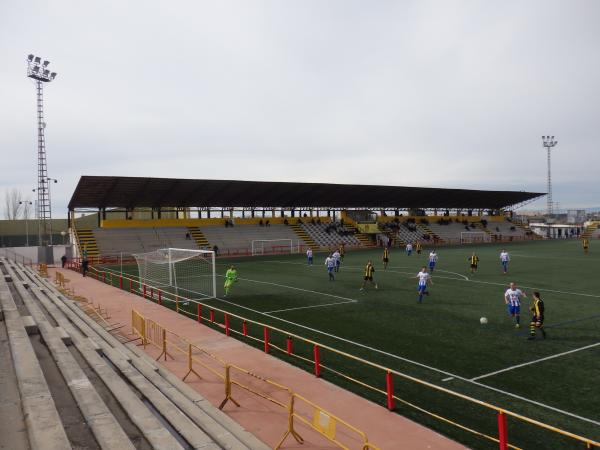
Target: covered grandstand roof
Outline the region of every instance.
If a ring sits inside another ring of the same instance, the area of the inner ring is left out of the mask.
[[[287,182],[157,178],[104,176],[81,176],[68,206],[70,211],[79,208],[195,207],[271,207],[374,208],[422,208],[501,209],[536,198],[546,194],[517,191],[494,191],[455,189],[425,188],[393,186]]]

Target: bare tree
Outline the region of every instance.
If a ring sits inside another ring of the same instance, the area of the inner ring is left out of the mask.
[[[31,214],[33,207],[33,203],[30,199],[26,199],[21,201],[22,208],[21,215],[22,219],[27,220],[31,219]]]
[[[22,196],[21,192],[17,189],[14,188],[5,192],[5,204],[4,217],[9,220],[17,220],[20,214],[22,205]]]

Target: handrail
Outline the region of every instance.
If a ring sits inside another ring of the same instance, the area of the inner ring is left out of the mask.
[[[351,354],[319,342],[256,320],[252,320],[217,307],[211,306],[199,301],[181,296],[176,297],[181,301],[186,301],[209,309],[223,314],[263,328],[267,330],[275,331],[292,338],[298,339],[319,349],[327,350],[351,360],[382,371],[386,374],[388,403],[388,409],[393,410],[393,400],[403,400],[394,395],[392,379],[393,375],[443,393],[472,403],[494,411],[499,417],[499,423],[508,416],[552,432],[557,433],[585,444],[589,448],[600,447],[600,442],[559,428],[522,415],[505,408],[486,402],[412,376]],[[383,391],[325,366],[314,360],[310,360],[299,355],[294,355],[315,365],[315,373],[322,368],[329,370],[351,381],[362,385],[373,390],[383,393]],[[157,287],[145,286],[162,293],[162,299],[170,300],[172,294]],[[267,353],[269,348],[276,348],[284,353],[286,349],[281,349],[269,343],[267,339],[263,340],[257,339],[265,344],[265,349]],[[460,428],[477,434],[481,433],[445,419],[446,422],[451,423]],[[119,275],[121,278],[140,285],[140,281],[130,277]],[[92,268],[97,273],[96,278],[100,279],[100,273],[105,275],[110,269],[99,270]],[[424,412],[439,419],[444,419],[436,414],[420,408]],[[503,448],[517,448],[505,442]],[[499,440],[491,436],[482,435],[497,442]],[[192,315],[185,311],[187,315]]]

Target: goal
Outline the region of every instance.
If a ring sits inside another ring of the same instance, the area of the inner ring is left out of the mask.
[[[478,243],[491,242],[491,237],[488,233],[484,232],[461,232],[461,244],[467,244]]]
[[[138,266],[138,272],[141,285],[159,288],[176,295],[188,298],[211,298],[216,297],[216,284],[215,255],[213,251],[170,248],[165,248],[150,252],[133,254]]]
[[[297,252],[299,243],[295,247],[292,239],[270,239],[268,240],[252,240],[251,245],[252,251],[252,255],[277,254],[289,254]]]

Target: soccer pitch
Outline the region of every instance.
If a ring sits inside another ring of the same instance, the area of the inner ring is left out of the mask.
[[[600,440],[600,278],[597,274],[600,255],[593,244],[590,254],[584,255],[579,240],[522,243],[438,248],[438,264],[432,275],[431,295],[418,305],[415,274],[427,263],[428,248],[420,255],[407,256],[401,249],[391,249],[389,269],[383,270],[381,249],[348,251],[334,282],[329,281],[324,264],[325,254],[316,254],[314,266],[308,267],[304,255],[271,256],[217,260],[218,298],[202,301],[206,304],[284,330],[432,383],[592,439]],[[407,402],[467,427],[492,436],[497,436],[496,418],[492,411],[396,377],[395,394]],[[509,417],[508,424],[509,442],[519,448],[583,448],[574,441]],[[497,444],[423,412],[405,403],[395,402],[398,412],[474,448],[497,449]],[[385,391],[385,380],[381,372],[329,352],[322,352],[322,364]],[[528,341],[530,315],[528,308],[533,290],[540,290],[546,308],[545,325],[548,338]],[[508,313],[502,296],[512,280],[529,295],[522,305],[521,328],[516,328]],[[385,405],[385,395],[350,381],[328,370],[323,370],[324,378]],[[239,278],[228,298],[223,298],[223,276],[230,263],[236,266]],[[373,261],[379,290],[369,286],[360,292],[364,267],[369,258]],[[501,248],[509,250],[511,261],[508,275],[502,274],[499,256]],[[471,275],[467,259],[474,250],[480,258],[479,271]],[[273,353],[311,371],[311,364],[282,354]],[[311,347],[296,345],[293,351],[311,359]],[[285,336],[272,335],[273,343],[285,348]],[[262,337],[262,330],[251,326],[251,334]],[[231,326],[241,329],[240,321],[232,320]],[[479,324],[481,316],[489,319],[486,325]],[[135,276],[136,268],[125,268]],[[195,315],[195,309],[190,306],[188,312]],[[278,374],[264,374],[276,379]]]

